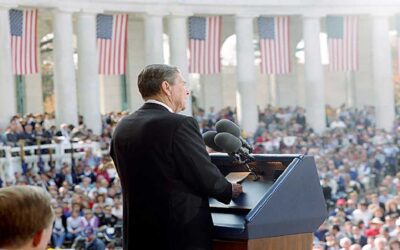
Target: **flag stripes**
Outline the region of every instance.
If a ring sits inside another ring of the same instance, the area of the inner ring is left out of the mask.
[[[189,68],[189,73],[210,74],[219,73],[221,70],[220,56],[221,40],[221,28],[222,20],[221,16],[212,16],[208,17],[189,17],[189,49],[190,53]]]
[[[354,71],[358,70],[358,16],[328,16],[327,19],[328,46],[329,60],[329,70],[334,72],[341,71]]]
[[[12,9],[9,10],[10,26],[11,43],[12,65],[12,70],[13,74],[18,75],[25,75],[39,73],[37,58],[37,9],[30,9],[22,10]]]
[[[126,63],[127,41],[127,32],[128,14],[122,14],[108,15],[99,14],[97,17],[97,46],[99,57],[99,61],[98,70],[99,74],[106,75],[120,75],[125,74],[126,70]]]
[[[291,72],[290,51],[290,37],[289,22],[290,20],[288,16],[280,16],[276,17],[258,17],[258,25],[260,38],[259,45],[260,43],[261,63],[261,73],[266,74],[287,74]]]

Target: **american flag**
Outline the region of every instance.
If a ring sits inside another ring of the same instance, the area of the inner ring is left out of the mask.
[[[400,15],[397,15],[396,18],[396,23],[397,39],[397,60],[398,58],[397,63],[397,71],[400,76]]]
[[[37,50],[37,9],[28,9],[24,10],[10,9],[9,11],[11,43],[12,63],[12,68],[13,74],[18,75],[25,75],[38,73]]]
[[[221,16],[199,17],[193,17],[195,16],[189,18],[189,48],[190,52],[189,69],[189,73],[212,74],[221,72],[220,54],[221,42]]]
[[[291,72],[290,54],[289,17],[287,16],[279,16],[275,17],[258,17],[258,25],[260,40],[261,64],[261,73],[272,74],[286,74]]]
[[[126,14],[117,14],[111,15],[97,14],[97,47],[99,55],[99,66],[98,70],[100,75],[121,75],[125,74],[126,66],[127,29],[128,15]]]
[[[329,63],[329,67],[330,71],[354,71],[358,70],[358,16],[329,16],[326,18],[326,22],[328,41]]]

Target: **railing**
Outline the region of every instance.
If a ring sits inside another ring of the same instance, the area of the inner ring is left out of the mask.
[[[32,168],[36,171],[39,171],[38,164],[41,158],[45,170],[49,169],[51,165],[57,169],[57,170],[61,168],[62,164],[66,161],[71,167],[72,157],[76,162],[84,157],[86,149],[92,149],[92,153],[100,156],[108,154],[108,149],[102,149],[99,142],[84,143],[80,142],[75,142],[73,143],[48,144],[29,146],[23,146],[24,156],[24,161],[28,164],[28,168]],[[17,172],[22,173],[21,147],[0,146],[0,178],[4,179],[9,178],[14,178],[14,173]]]

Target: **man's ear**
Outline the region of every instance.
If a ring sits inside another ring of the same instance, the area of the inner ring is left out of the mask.
[[[166,81],[163,81],[161,85],[162,92],[169,96],[171,95],[171,88],[170,84]]]
[[[44,229],[37,231],[33,237],[32,242],[33,247],[37,247],[40,244],[44,234]]]

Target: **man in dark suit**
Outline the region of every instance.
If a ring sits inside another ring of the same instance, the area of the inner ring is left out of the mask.
[[[113,134],[111,153],[121,180],[123,195],[123,245],[124,249],[139,249],[138,246],[146,246],[141,249],[168,249],[172,250],[189,249],[212,249],[212,233],[213,225],[207,197],[213,197],[226,204],[242,192],[242,185],[229,183],[211,161],[207,152],[196,121],[193,117],[175,114],[185,109],[185,104],[189,93],[185,86],[185,82],[178,68],[166,65],[155,64],[145,67],[138,77],[138,86],[145,103],[140,109],[124,118],[119,122]]]

